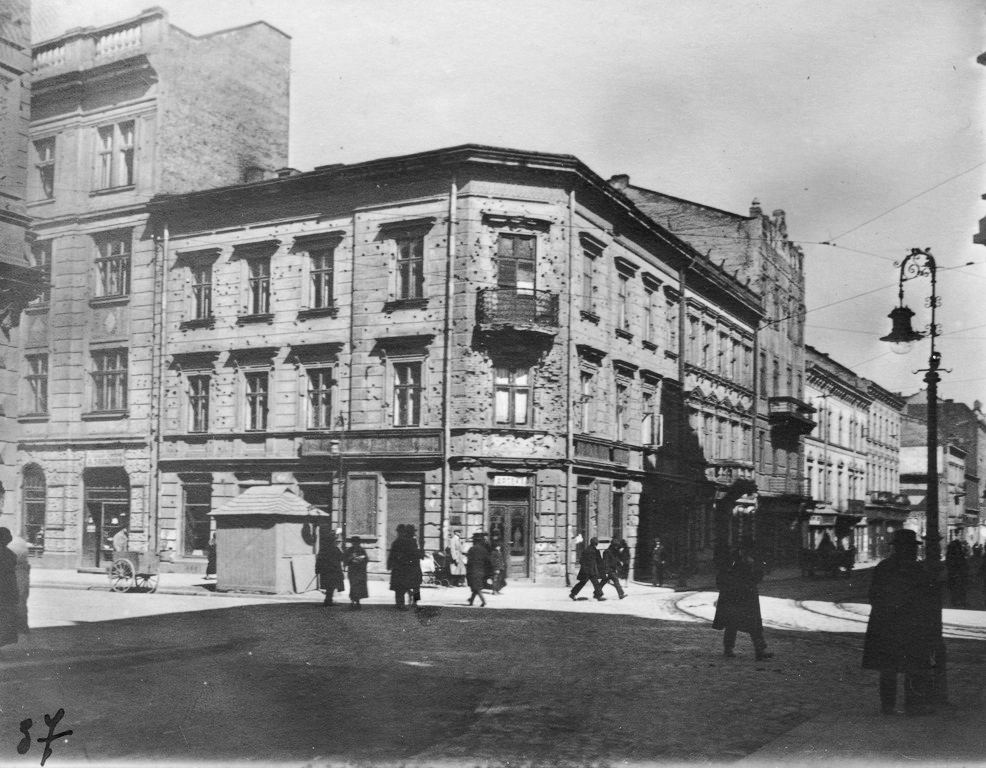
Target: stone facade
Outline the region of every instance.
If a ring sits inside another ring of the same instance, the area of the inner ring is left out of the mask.
[[[198,38],[170,24],[163,10],[152,8],[136,17],[99,28],[78,29],[33,47],[34,86],[27,165],[29,210],[35,238],[32,252],[36,263],[51,272],[52,289],[25,311],[17,340],[17,367],[23,383],[16,412],[21,433],[17,462],[19,478],[12,513],[42,566],[105,567],[109,538],[120,529],[127,531],[130,549],[154,552],[158,547],[155,519],[158,490],[155,471],[160,377],[161,270],[153,233],[147,226],[147,203],[154,194],[236,183],[258,173],[272,173],[287,162],[289,40],[263,22]]]
[[[208,528],[202,514],[247,482],[288,485],[331,514],[334,529],[361,536],[379,573],[398,524],[414,524],[425,550],[442,551],[452,530],[501,537],[509,551],[511,577],[560,582],[576,572],[579,553],[587,538],[624,538],[636,550],[644,485],[655,480],[709,492],[704,468],[684,446],[692,440],[681,418],[681,300],[732,325],[738,343],[749,345],[760,307],[754,294],[650,219],[573,157],[469,146],[349,166],[333,166],[250,185],[158,199],[153,205],[159,259],[165,266],[164,389],[161,428],[159,540],[174,548],[176,558],[193,557],[196,532]],[[657,514],[680,519],[681,509],[661,506]],[[691,265],[687,287],[679,279],[684,265]],[[735,388],[722,376],[715,385],[724,391]]]

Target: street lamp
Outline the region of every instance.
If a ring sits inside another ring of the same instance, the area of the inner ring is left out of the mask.
[[[939,520],[939,499],[937,455],[938,445],[938,428],[937,389],[941,356],[935,349],[935,339],[940,333],[935,321],[935,312],[941,301],[936,294],[936,264],[929,248],[921,249],[913,248],[900,264],[899,293],[899,304],[889,315],[893,324],[890,334],[880,339],[891,344],[892,352],[905,355],[924,334],[911,329],[911,320],[915,313],[903,304],[904,283],[909,280],[926,276],[930,276],[931,294],[924,304],[931,309],[931,320],[928,330],[931,346],[928,367],[925,371],[924,381],[927,385],[927,475],[925,559],[935,579],[940,575],[941,563]],[[938,703],[945,704],[947,699],[944,644],[941,638],[941,624],[939,620],[938,658],[935,673],[934,696]]]

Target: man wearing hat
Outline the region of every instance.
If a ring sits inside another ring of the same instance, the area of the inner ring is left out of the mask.
[[[923,563],[917,561],[918,543],[915,531],[901,529],[894,532],[890,542],[891,554],[873,569],[869,594],[871,609],[865,637],[862,667],[880,671],[879,688],[882,713],[894,715],[897,693],[897,675],[903,672],[905,690],[904,703],[905,713],[911,715],[931,714],[934,710],[932,699],[932,667],[941,632],[941,598],[934,576]]]
[[[468,583],[471,593],[468,604],[472,606],[475,598],[479,598],[481,607],[485,607],[486,603],[482,593],[485,584],[488,571],[492,569],[492,562],[490,552],[484,542],[484,533],[474,533],[472,537],[473,544],[466,554],[467,562],[466,570]]]
[[[763,577],[763,564],[755,555],[755,546],[752,539],[746,538],[741,542],[728,567],[717,579],[719,592],[713,624],[715,630],[724,630],[723,644],[724,654],[727,658],[733,658],[735,642],[738,632],[749,633],[754,646],[755,660],[762,661],[770,658],[774,655],[767,651],[759,602],[758,585]]]
[[[600,579],[603,567],[602,558],[598,548],[598,539],[593,537],[583,552],[580,559],[580,569],[577,576],[577,583],[568,595],[573,601],[577,600],[577,596],[586,583],[592,582],[595,600],[604,601]]]
[[[337,538],[335,532],[326,532],[321,541],[315,564],[315,572],[319,577],[321,586],[325,591],[324,606],[334,606],[333,595],[334,591],[342,592],[345,588],[343,573],[343,555],[337,544]]]

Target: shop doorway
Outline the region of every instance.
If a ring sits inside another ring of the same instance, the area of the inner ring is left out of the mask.
[[[387,504],[387,529],[386,540],[390,545],[396,537],[398,525],[413,525],[415,529],[415,541],[420,547],[423,542],[423,535],[422,524],[424,499],[422,478],[412,476],[410,477],[388,477],[386,482]]]
[[[86,469],[84,476],[85,525],[82,544],[82,566],[102,567],[113,560],[114,547],[113,538],[122,532],[129,540],[130,530],[130,490],[128,477],[122,468]]]
[[[498,539],[503,542],[506,555],[509,561],[508,568],[508,578],[528,578],[530,574],[530,538],[531,534],[530,493],[529,488],[491,488],[489,505],[490,513],[490,529],[491,539]]]

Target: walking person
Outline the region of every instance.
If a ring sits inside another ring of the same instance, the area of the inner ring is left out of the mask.
[[[618,552],[620,563],[619,578],[623,580],[625,586],[628,588],[629,584],[629,575],[631,560],[631,554],[629,546],[625,539],[620,539]]]
[[[344,554],[344,564],[347,571],[350,586],[349,593],[352,609],[356,610],[360,609],[360,600],[368,598],[367,570],[368,560],[368,555],[361,545],[361,540],[359,536],[351,536],[349,545]]]
[[[465,549],[460,530],[456,529],[452,531],[449,543],[448,551],[450,559],[450,574],[453,586],[459,586],[461,583],[466,571],[465,564]]]
[[[390,588],[395,594],[395,602],[397,610],[406,610],[405,598],[409,595],[413,605],[420,599],[420,586],[422,582],[422,573],[420,563],[422,556],[415,539],[415,529],[413,525],[398,525],[397,536],[392,545],[388,557],[387,568],[391,571]]]
[[[947,579],[950,601],[954,607],[965,607],[967,603],[968,567],[964,544],[960,539],[953,539],[946,548],[945,561],[947,572]]]
[[[16,573],[17,563],[17,555],[7,547],[13,538],[9,529],[5,527],[0,527],[0,646],[16,643],[18,639],[19,611],[19,599]]]
[[[217,568],[217,552],[216,533],[214,530],[210,536],[207,551],[207,562],[206,566],[205,579],[215,579]]]
[[[659,538],[655,539],[653,548],[651,554],[651,566],[652,586],[657,587],[663,586],[664,574],[664,568],[666,556],[666,550]]]
[[[915,532],[907,529],[896,530],[890,543],[891,554],[873,569],[869,594],[871,609],[865,636],[862,665],[864,669],[878,670],[881,711],[885,714],[894,714],[897,695],[897,675],[904,673],[904,705],[906,715],[932,714],[933,659],[941,632],[941,604],[940,593],[933,575],[924,564],[917,561],[918,544]]]
[[[626,597],[620,582],[620,572],[622,567],[622,563],[620,557],[620,547],[619,540],[613,539],[603,553],[602,557],[603,569],[603,576],[600,586],[600,593],[606,584],[611,583],[615,586],[620,600]]]
[[[343,573],[343,555],[337,544],[336,533],[328,532],[323,535],[315,565],[315,572],[319,577],[321,586],[325,591],[324,606],[334,606],[333,595],[335,591],[342,592],[345,588]]]
[[[501,540],[494,539],[490,555],[491,559],[492,573],[491,581],[492,589],[492,594],[499,595],[505,583],[506,558]]]
[[[737,633],[741,631],[749,634],[754,646],[756,661],[770,659],[774,655],[766,650],[757,584],[763,579],[763,565],[757,560],[752,540],[746,539],[741,543],[727,568],[717,579],[720,588],[713,625],[715,630],[724,630],[724,655],[728,658],[735,657],[734,649]]]
[[[588,546],[584,549],[580,558],[580,569],[577,576],[577,581],[569,596],[573,601],[577,600],[577,596],[586,583],[591,582],[595,599],[602,602],[606,599],[602,594],[602,587],[600,581],[603,569],[602,558],[598,550],[598,539],[592,536]]]
[[[471,593],[467,603],[472,607],[475,598],[479,598],[481,607],[485,607],[486,603],[482,591],[486,583],[487,574],[492,568],[492,561],[490,552],[483,541],[484,537],[482,533],[475,533],[472,538],[473,543],[466,555],[467,561],[466,568],[467,580]]]

